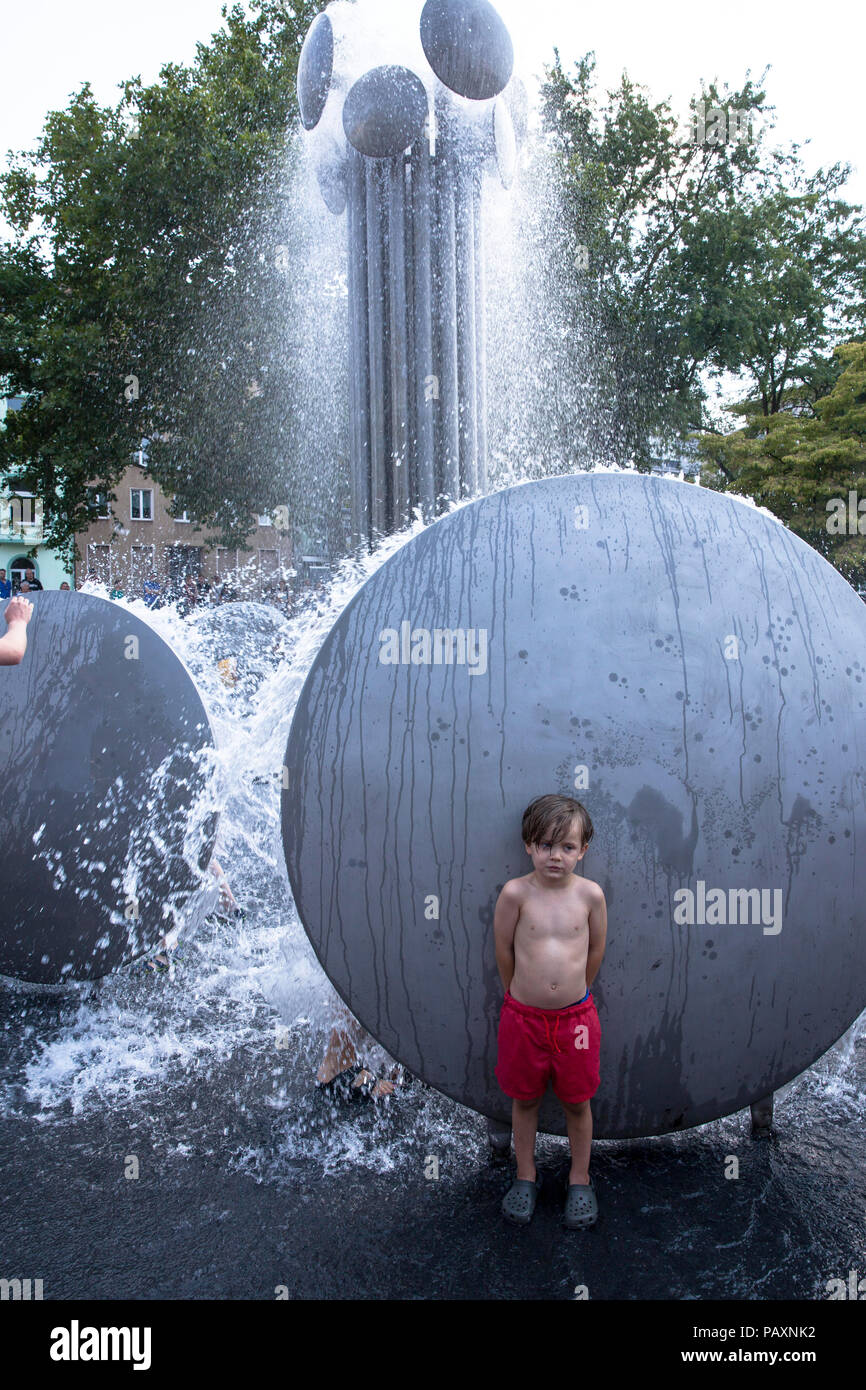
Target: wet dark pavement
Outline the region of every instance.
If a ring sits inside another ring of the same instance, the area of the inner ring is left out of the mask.
[[[7,1114],[3,1126],[0,1196],[0,1273],[43,1280],[44,1299],[274,1299],[282,1288],[291,1299],[372,1299],[571,1300],[581,1284],[593,1300],[826,1299],[826,1283],[864,1262],[864,1115],[825,1097],[834,1088],[821,1072],[828,1059],[786,1090],[777,1107],[775,1138],[752,1140],[747,1112],[677,1136],[595,1144],[592,1169],[600,1206],[599,1223],[588,1232],[566,1232],[560,1224],[568,1167],[564,1140],[542,1137],[538,1163],[546,1178],[533,1221],[525,1230],[504,1224],[498,1208],[512,1169],[491,1164],[483,1120],[415,1082],[387,1104],[327,1101],[313,1091],[309,1069],[248,1043],[221,1066],[189,1069],[133,1104],[72,1115]],[[334,1126],[366,1144],[364,1161],[326,1172],[320,1157],[302,1157],[307,1134],[312,1152]],[[725,1178],[732,1155],[739,1159],[739,1178]],[[862,1070],[865,1043],[858,1039],[854,1052]],[[382,1172],[369,1163],[380,1151]]]

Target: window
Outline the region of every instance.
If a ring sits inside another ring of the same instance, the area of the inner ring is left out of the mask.
[[[278,576],[278,557],[276,549],[259,549],[258,553],[259,567],[259,579],[263,586],[267,587],[274,584]]]
[[[191,520],[186,509],[184,509],[182,513],[173,519],[178,523],[189,524]]]
[[[85,580],[94,580],[109,587],[111,581],[110,548],[108,544],[89,543],[87,547],[87,570]]]
[[[87,504],[92,518],[110,518],[110,510],[107,492],[90,486],[87,490]]]
[[[169,574],[172,580],[183,580],[189,575],[196,579],[202,576],[202,547],[196,547],[181,545],[171,545],[167,550]]]
[[[31,569],[36,572],[36,564],[32,559],[26,556],[19,556],[11,562],[8,573],[8,577],[16,588],[26,577],[26,572]],[[38,572],[33,576],[38,578]]]
[[[32,493],[16,489],[13,494],[3,493],[0,509],[0,535],[7,540],[37,542],[42,539],[42,526],[43,512],[41,499]]]
[[[153,489],[144,489],[130,488],[130,520],[153,521]]]
[[[155,545],[132,545],[131,551],[130,587],[133,594],[139,597],[143,592],[143,587],[146,580],[155,578]]]

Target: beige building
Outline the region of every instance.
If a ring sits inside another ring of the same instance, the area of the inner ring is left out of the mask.
[[[117,500],[109,505],[104,494],[94,493],[94,520],[76,538],[82,559],[75,564],[75,587],[79,587],[88,576],[130,596],[142,596],[144,582],[155,578],[164,589],[181,584],[186,575],[213,583],[225,581],[246,597],[268,596],[292,567],[291,535],[287,526],[274,527],[269,516],[259,516],[247,543],[251,548],[245,551],[206,545],[215,532],[197,528],[194,518],[170,515],[170,500],[142,466],[133,463],[113,489]]]

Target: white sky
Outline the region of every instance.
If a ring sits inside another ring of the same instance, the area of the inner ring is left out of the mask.
[[[659,0],[623,0],[584,6],[565,0],[496,0],[514,38],[518,69],[529,75],[539,72],[557,44],[567,69],[584,51],[594,49],[602,82],[612,87],[623,69],[648,88],[653,99],[672,98],[673,109],[685,122],[690,98],[714,75],[737,86],[749,67],[756,78],[771,63],[767,86],[770,102],[777,106],[775,139],[810,142],[803,154],[810,167],[844,160],[856,167],[846,193],[851,200],[866,204],[866,126],[863,74],[866,9],[861,0],[842,0],[820,7],[812,0]],[[65,107],[71,92],[89,79],[98,99],[107,103],[117,99],[117,83],[133,74],[154,81],[163,62],[192,60],[197,39],[206,41],[221,24],[222,0],[147,0],[142,4],[119,4],[114,0],[29,0],[6,10],[3,23],[4,58],[0,91],[0,154],[31,145],[38,136],[47,110]]]

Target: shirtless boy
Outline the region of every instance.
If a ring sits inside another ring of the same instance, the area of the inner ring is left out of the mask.
[[[534,1156],[539,1107],[549,1078],[564,1109],[572,1159],[564,1224],[571,1230],[593,1225],[597,1218],[597,1202],[588,1171],[592,1136],[590,1099],[599,1086],[600,1022],[589,990],[604,956],[607,926],[605,897],[599,885],[574,873],[594,833],[588,811],[570,796],[546,795],[534,800],[523,814],[522,837],[533,864],[532,872],[506,882],[495,905],[494,930],[497,966],[506,992],[499,1024],[496,1076],[504,1092],[512,1098],[512,1123],[518,1177],[502,1202],[503,1215],[519,1225],[532,1220],[539,1183]]]

